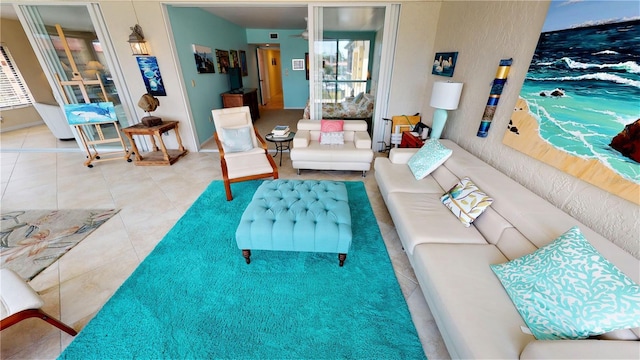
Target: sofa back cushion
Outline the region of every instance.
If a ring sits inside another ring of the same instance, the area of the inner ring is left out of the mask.
[[[348,141],[353,142],[355,137],[355,131],[363,132],[367,132],[367,125],[366,121],[360,120],[345,120],[343,124],[344,137],[344,141]],[[314,120],[300,119],[297,124],[297,130],[308,130],[310,135],[310,140],[315,141],[319,141],[321,132],[321,120]]]

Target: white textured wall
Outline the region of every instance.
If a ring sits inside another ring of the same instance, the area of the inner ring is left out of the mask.
[[[640,207],[519,152],[503,144],[502,139],[533,55],[549,4],[548,1],[471,1],[467,2],[445,1],[441,7],[435,44],[435,51],[460,51],[452,80],[465,83],[459,109],[451,112],[443,137],[452,139],[469,151],[478,156],[626,250],[640,259]],[[487,138],[478,138],[476,134],[500,58],[514,58],[507,85],[502,94]],[[445,81],[443,77],[429,76],[427,91],[430,97],[432,81]],[[433,111],[425,101],[422,112],[429,120]]]

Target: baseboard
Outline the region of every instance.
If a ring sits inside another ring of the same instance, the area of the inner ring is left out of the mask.
[[[30,127],[42,125],[45,123],[41,121],[36,121],[38,122],[25,123],[12,126],[8,127],[0,126],[0,133],[5,132],[17,130]]]

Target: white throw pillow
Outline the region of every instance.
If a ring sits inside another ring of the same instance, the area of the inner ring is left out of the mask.
[[[325,132],[321,133],[320,144],[323,145],[340,145],[344,144],[344,132],[342,131],[338,131],[336,132]]]
[[[412,172],[416,180],[421,180],[445,162],[452,154],[452,150],[445,147],[436,139],[433,139],[427,141],[409,160],[407,164]]]
[[[640,327],[640,286],[623,273],[618,268],[603,257],[583,236],[578,227],[573,227],[551,243],[530,254],[503,264],[490,266],[499,279],[525,322],[535,337],[540,340],[567,339],[581,339],[617,330]]]
[[[243,127],[231,128],[222,128],[221,131],[222,139],[222,143],[224,151],[228,153],[249,151],[253,149],[253,143],[251,135],[252,127],[250,126],[241,126]]]

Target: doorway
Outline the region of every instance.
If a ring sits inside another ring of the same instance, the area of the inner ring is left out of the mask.
[[[281,66],[281,54],[279,48],[271,46],[262,46],[257,48],[256,54],[258,65],[258,75],[260,87],[261,101],[261,107],[264,109],[284,109],[284,101]]]

